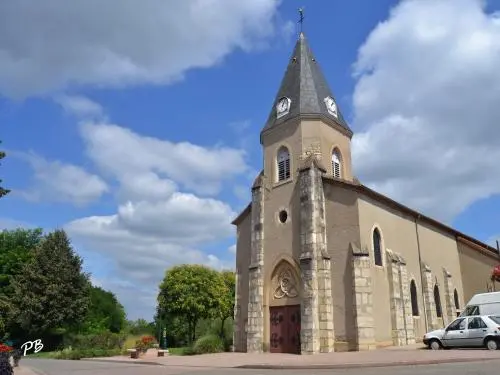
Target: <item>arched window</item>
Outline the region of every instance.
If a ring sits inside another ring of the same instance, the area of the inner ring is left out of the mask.
[[[417,290],[416,285],[414,280],[412,280],[410,284],[411,303],[412,309],[412,315],[415,316],[419,316],[419,312],[417,296]]]
[[[376,227],[373,231],[373,245],[374,257],[375,265],[381,266],[383,265],[381,243],[381,236],[379,231]]]
[[[277,156],[278,177],[278,181],[282,181],[286,180],[290,178],[290,154],[287,148],[283,146],[279,150]]]
[[[442,316],[442,310],[440,298],[440,294],[438,285],[435,285],[434,290],[434,297],[436,309],[436,313],[438,318],[441,318]]]
[[[332,153],[332,170],[333,176],[337,178],[341,178],[342,176],[342,168],[341,157],[339,152],[336,148]]]
[[[454,293],[454,301],[456,310],[459,310],[460,308],[459,298],[457,290],[455,288]]]

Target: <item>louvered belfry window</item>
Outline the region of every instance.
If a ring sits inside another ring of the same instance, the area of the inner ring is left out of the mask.
[[[278,170],[278,181],[282,181],[286,180],[290,178],[290,154],[287,148],[285,147],[281,147],[278,152],[277,158]]]
[[[333,176],[337,178],[341,178],[341,160],[339,152],[336,150],[334,150],[332,154],[332,168]]]

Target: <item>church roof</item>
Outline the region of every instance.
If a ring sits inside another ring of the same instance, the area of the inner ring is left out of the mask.
[[[352,135],[352,131],[347,124],[340,110],[318,63],[315,58],[304,34],[302,32],[297,41],[286,71],[277,94],[270,114],[263,131],[267,130],[275,126],[299,115],[310,116],[318,116],[332,121]],[[289,104],[288,111],[284,110],[282,116],[278,116],[277,104],[284,98],[288,98]],[[331,98],[334,102],[334,106],[327,106],[327,98]]]

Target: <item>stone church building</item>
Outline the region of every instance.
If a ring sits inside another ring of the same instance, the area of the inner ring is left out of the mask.
[[[368,350],[376,347],[410,344],[420,340],[427,330],[440,327],[454,319],[472,295],[489,290],[491,270],[500,262],[496,249],[415,211],[369,188],[356,179],[351,163],[351,139],[354,134],[346,123],[303,33],[296,44],[267,122],[261,133],[264,161],[263,170],[252,185],[252,201],[232,223],[237,227],[236,286],[234,341],[235,352],[279,352],[308,354],[353,350]]]

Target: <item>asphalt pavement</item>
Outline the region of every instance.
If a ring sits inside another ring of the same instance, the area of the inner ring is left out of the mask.
[[[129,364],[123,363],[80,361],[72,361],[37,359],[23,359],[21,365],[35,369],[39,375],[134,375],[138,374],[144,375],[248,375],[327,375],[419,375],[426,373],[441,375],[489,375],[498,374],[500,366],[500,360],[489,360],[480,362],[462,363],[448,363],[448,364],[388,367],[323,370],[306,369],[296,370],[263,370],[224,368],[183,367],[154,365]]]

